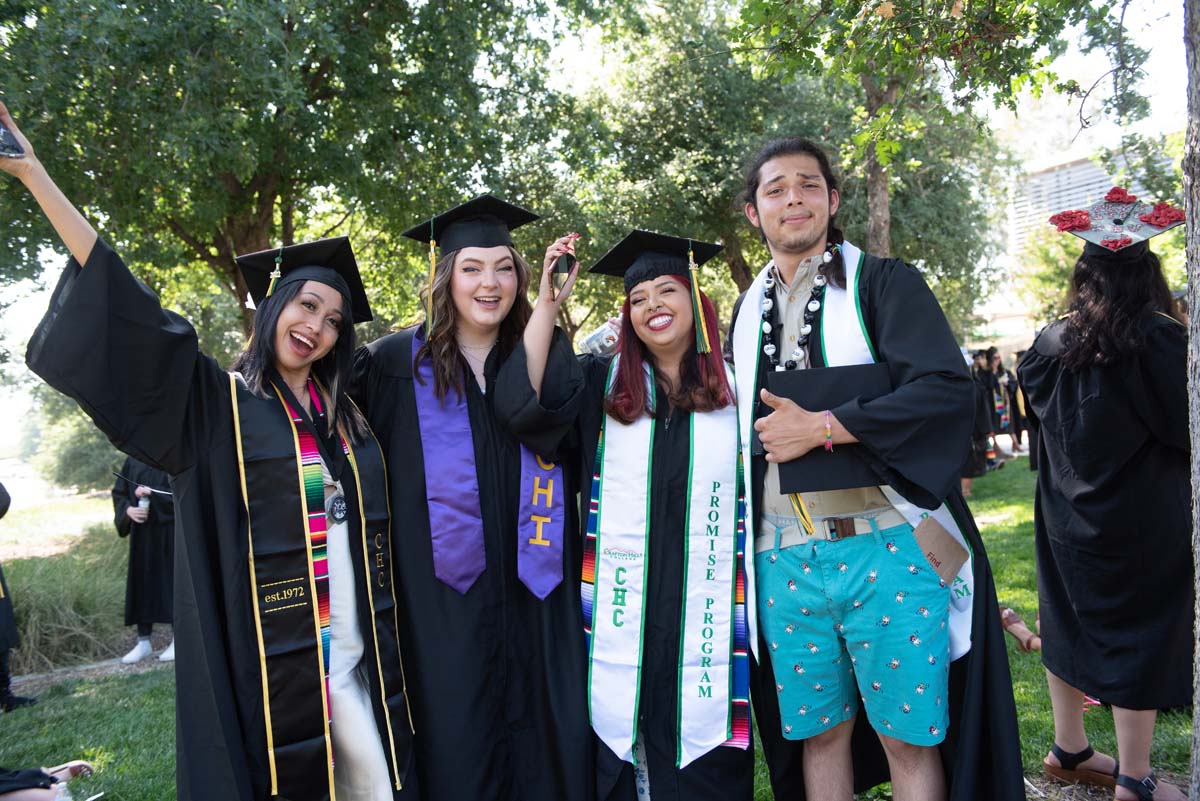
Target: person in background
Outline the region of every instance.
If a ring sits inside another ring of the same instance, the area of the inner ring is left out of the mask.
[[[2,569],[0,571],[0,710],[7,712],[36,703],[34,699],[16,695],[12,692],[11,683],[10,650],[19,646],[20,639],[16,624],[12,601]],[[11,497],[2,484],[0,484],[0,518],[4,517],[11,504]]]
[[[1114,788],[1117,801],[1178,801],[1185,793],[1153,776],[1150,759],[1157,710],[1192,703],[1194,591],[1192,548],[1191,465],[1187,376],[1188,331],[1179,318],[1157,258],[1146,240],[1184,221],[1184,213],[1165,204],[1149,206],[1115,187],[1101,203],[1052,216],[1051,222],[1087,241],[1072,273],[1068,314],[1042,330],[1018,370],[1040,430],[1035,525],[1042,654],[1054,713],[1054,744],[1044,760],[1044,773],[1060,780]],[[1083,724],[1084,694],[1112,705],[1119,760],[1093,750]],[[1140,221],[1127,233],[1124,220]]]
[[[77,760],[49,768],[39,768],[20,770],[11,770],[0,768],[0,801],[56,801],[63,798],[70,798],[69,794],[63,796],[60,786],[80,776],[89,776],[94,772],[92,766],[86,762]]]
[[[151,636],[154,623],[171,624],[173,603],[174,539],[174,508],[167,473],[155,469],[132,457],[127,457],[112,490],[116,530],[121,537],[128,537],[130,545],[126,587],[125,625],[137,627],[138,642],[122,659],[123,664],[134,664],[152,655]],[[174,640],[158,657],[161,662],[174,661]]]
[[[991,421],[990,394],[988,388],[979,376],[982,369],[983,351],[976,351],[971,354],[970,364],[974,391],[974,425],[971,432],[970,445],[960,480],[963,497],[970,498],[974,479],[985,474],[990,469],[989,456],[991,433]]]

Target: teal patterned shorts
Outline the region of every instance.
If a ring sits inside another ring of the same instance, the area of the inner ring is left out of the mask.
[[[911,744],[929,746],[943,741],[948,724],[947,694],[949,659],[948,617],[950,590],[927,562],[907,523],[842,540],[817,540],[756,554],[759,624],[773,663],[784,738],[798,740],[815,736],[855,716],[861,698],[871,725],[880,733]]]

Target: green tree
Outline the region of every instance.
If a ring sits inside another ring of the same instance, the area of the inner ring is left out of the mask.
[[[777,79],[735,56],[730,4],[700,0],[673,0],[644,15],[639,30],[627,33],[628,43],[607,67],[600,85],[578,98],[574,119],[582,136],[565,138],[560,151],[535,161],[534,178],[546,175],[545,162],[569,164],[558,179],[560,218],[580,220],[585,262],[636,226],[724,243],[724,271],[705,266],[701,277],[726,322],[737,292],[745,289],[768,256],[736,199],[743,186],[742,165],[766,139],[803,134],[826,145],[843,180],[841,223],[851,241],[863,242],[866,224],[866,186],[850,142],[865,99],[862,90],[835,77]],[[973,323],[971,311],[995,249],[992,234],[994,212],[1002,202],[1000,176],[1005,164],[989,134],[966,115],[936,115],[922,124],[921,135],[894,167],[895,253],[920,266],[938,295],[957,333],[965,336]],[[619,305],[620,283],[615,281],[581,281],[566,316],[592,327]],[[914,95],[913,104],[931,102]]]
[[[498,160],[509,130],[523,130],[528,138],[546,135],[533,107],[554,104],[542,85],[541,65],[556,18],[595,10],[587,0],[574,0],[552,7],[540,0],[514,5],[486,0],[456,0],[450,3],[269,0],[236,3],[66,0],[50,4],[0,4],[0,57],[8,103],[58,181],[150,283],[165,289],[177,268],[202,269],[226,292],[248,331],[249,313],[240,306],[246,289],[234,265],[234,256],[307,237],[329,235],[356,214],[374,231],[403,226],[470,191],[480,170]],[[7,233],[0,245],[0,279],[33,276],[40,248],[56,241],[24,192],[0,194],[0,218]],[[516,113],[520,126],[505,122]]]
[[[853,137],[865,166],[868,206],[868,249],[886,256],[891,250],[891,201],[893,163],[920,137],[924,121],[952,114],[951,107],[967,108],[982,98],[1014,108],[1017,93],[1025,88],[1038,92],[1050,86],[1078,92],[1076,83],[1059,83],[1048,65],[1066,48],[1065,34],[1072,25],[1084,24],[1086,51],[1119,40],[1123,27],[1111,13],[1119,6],[1111,0],[1093,4],[1061,0],[974,2],[967,0],[943,0],[934,4],[886,0],[872,0],[866,4],[839,0],[804,0],[782,3],[765,0],[748,0],[742,7],[740,38],[748,47],[748,57],[779,73],[834,74],[859,85],[865,96],[863,116]],[[1128,69],[1118,75],[1122,90],[1130,89]],[[1126,46],[1129,70],[1141,55]],[[913,97],[925,97],[925,102],[913,104]],[[1116,103],[1131,102],[1125,94]],[[939,101],[944,92],[950,105]]]

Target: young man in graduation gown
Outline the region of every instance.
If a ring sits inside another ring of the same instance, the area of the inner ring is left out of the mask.
[[[992,578],[977,530],[956,486],[974,417],[971,379],[938,303],[916,270],[899,260],[870,257],[843,240],[832,222],[840,200],[827,156],[816,144],[797,137],[768,143],[748,167],[744,213],[762,235],[773,257],[736,306],[727,352],[735,363],[743,451],[751,469],[747,523],[754,532],[756,602],[759,636],[752,692],[775,795],[780,799],[850,800],[853,793],[890,779],[896,799],[1013,800],[1025,798],[1016,717]],[[767,390],[768,377],[779,371],[885,363],[890,390],[868,400],[845,388],[847,399],[830,408],[806,409]],[[780,465],[798,459],[817,460],[852,446],[867,466],[867,482],[820,492],[780,485]],[[941,553],[968,556],[956,575],[940,576],[913,531],[940,533]]]
[[[510,437],[496,417],[494,388],[499,369],[518,343],[529,315],[529,267],[513,247],[510,230],[538,218],[531,213],[485,194],[419,225],[405,234],[429,245],[432,264],[426,322],[377,340],[359,351],[352,392],[378,436],[388,459],[393,548],[397,558],[401,639],[413,708],[418,769],[424,797],[434,801],[572,801],[592,797],[592,746],[586,696],[587,668],[579,598],[581,544],[564,526],[570,499],[563,493],[562,469]],[[555,410],[576,402],[575,389],[557,381],[548,393],[548,407]],[[560,334],[554,345],[571,356],[570,343]]]
[[[36,703],[33,699],[15,695],[11,691],[10,651],[18,646],[20,642],[19,633],[16,624],[12,601],[2,569],[0,572],[0,711],[8,712],[18,708]],[[0,483],[0,519],[6,514],[12,499],[4,486]]]
[[[382,453],[340,386],[354,351],[352,323],[372,319],[348,240],[342,237],[239,257],[244,280],[258,307],[253,338],[230,373],[199,349],[196,330],[178,314],[165,310],[58,188],[0,103],[0,118],[27,151],[24,159],[0,160],[0,168],[22,180],[72,255],[26,352],[27,365],[50,385],[74,399],[118,448],[169,474],[176,515],[175,621],[177,698],[176,777],[179,800],[322,801],[339,799],[408,801],[418,796],[411,766],[411,727],[397,642],[393,564],[385,534],[389,523]]]
[[[174,514],[173,499],[168,490],[169,478],[166,474],[128,456],[113,486],[114,522],[119,536],[129,539],[129,560],[127,572],[125,611],[125,626],[137,626],[137,643],[121,660],[128,665],[151,656],[151,636],[154,623],[172,624],[174,553]],[[160,661],[174,661],[174,641],[159,656]]]

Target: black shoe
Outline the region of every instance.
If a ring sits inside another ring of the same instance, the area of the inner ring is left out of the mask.
[[[7,692],[0,700],[0,709],[7,713],[21,707],[36,705],[37,700],[32,698],[20,696]]]

